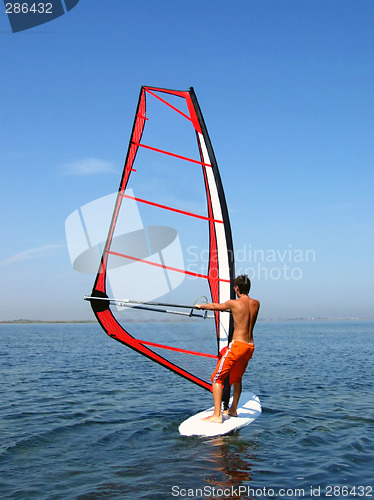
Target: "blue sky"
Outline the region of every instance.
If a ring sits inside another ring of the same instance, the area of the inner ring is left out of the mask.
[[[64,226],[66,217],[80,206],[117,190],[141,84],[186,90],[194,85],[214,147],[230,209],[238,271],[248,271],[253,277],[253,295],[261,299],[261,317],[373,317],[373,165],[374,3],[370,0],[255,0],[202,2],[193,0],[184,4],[169,0],[158,3],[146,0],[142,2],[83,0],[67,14],[37,28],[12,34],[5,12],[0,13],[1,61],[1,237],[0,267],[2,280],[0,321],[23,318],[49,320],[92,319],[91,307],[81,298],[92,289],[93,276],[73,271],[67,249]]]

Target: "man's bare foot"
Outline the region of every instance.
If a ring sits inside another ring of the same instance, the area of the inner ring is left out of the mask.
[[[202,421],[216,423],[221,423],[223,422],[222,415],[219,417],[217,417],[213,415],[209,416],[202,419],[201,419]]]
[[[239,416],[238,415],[236,411],[232,411],[231,409],[229,410],[228,411],[228,415],[235,417]]]
[[[238,416],[236,411],[230,410],[232,409],[228,409],[223,411],[223,415],[227,416],[231,416],[236,417]]]

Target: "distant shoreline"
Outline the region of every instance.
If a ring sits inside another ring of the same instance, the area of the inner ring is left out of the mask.
[[[262,323],[271,322],[298,322],[296,321],[305,322],[332,321],[374,321],[374,318],[367,318],[349,317],[345,318],[339,317],[335,318],[272,318],[258,319],[258,322]],[[33,320],[21,319],[19,320],[0,320],[0,325],[3,324],[98,324],[96,320]],[[155,321],[134,319],[129,319],[128,322],[131,323],[143,323],[145,322],[152,323]],[[175,320],[165,321],[171,323],[175,323]]]

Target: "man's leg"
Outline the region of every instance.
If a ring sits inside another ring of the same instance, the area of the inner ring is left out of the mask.
[[[230,392],[231,386],[230,388],[229,377],[228,375],[225,379],[223,387],[223,391],[222,400],[224,413],[227,413],[229,408]]]
[[[231,407],[228,413],[232,416],[237,416],[237,408],[242,390],[242,377],[245,371],[249,361],[252,356],[254,348],[253,346],[243,344],[241,348],[241,353],[237,358],[234,365],[231,370],[230,375],[230,383],[232,383],[234,389],[233,394],[233,399]]]
[[[217,423],[222,423],[223,419],[222,418],[222,398],[223,388],[222,383],[218,382],[212,384],[212,389],[214,401],[214,412],[212,416],[205,418],[201,420]]]
[[[229,374],[231,369],[235,362],[235,357],[232,353],[230,347],[226,351],[224,355],[218,360],[216,368],[211,377],[212,383],[212,389],[214,401],[214,411],[213,415],[202,420],[210,421],[220,423],[223,421],[222,416],[222,405],[223,385],[222,380],[224,381]]]
[[[233,384],[233,399],[232,404],[228,413],[232,416],[237,416],[237,408],[242,390],[242,385],[241,381]]]

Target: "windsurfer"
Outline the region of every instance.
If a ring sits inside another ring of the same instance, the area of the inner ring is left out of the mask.
[[[218,423],[222,423],[223,419],[222,412],[222,403],[223,385],[227,376],[229,376],[230,384],[234,387],[232,404],[227,413],[231,416],[237,417],[237,407],[242,389],[242,377],[249,361],[253,355],[254,347],[253,332],[260,306],[260,302],[249,297],[251,283],[247,275],[240,275],[234,281],[234,289],[237,296],[237,299],[227,301],[223,303],[197,304],[196,306],[200,309],[218,311],[223,311],[227,310],[231,311],[234,323],[234,330],[232,340],[228,347],[224,348],[220,353],[216,368],[211,377],[214,402],[214,414],[202,420]]]

